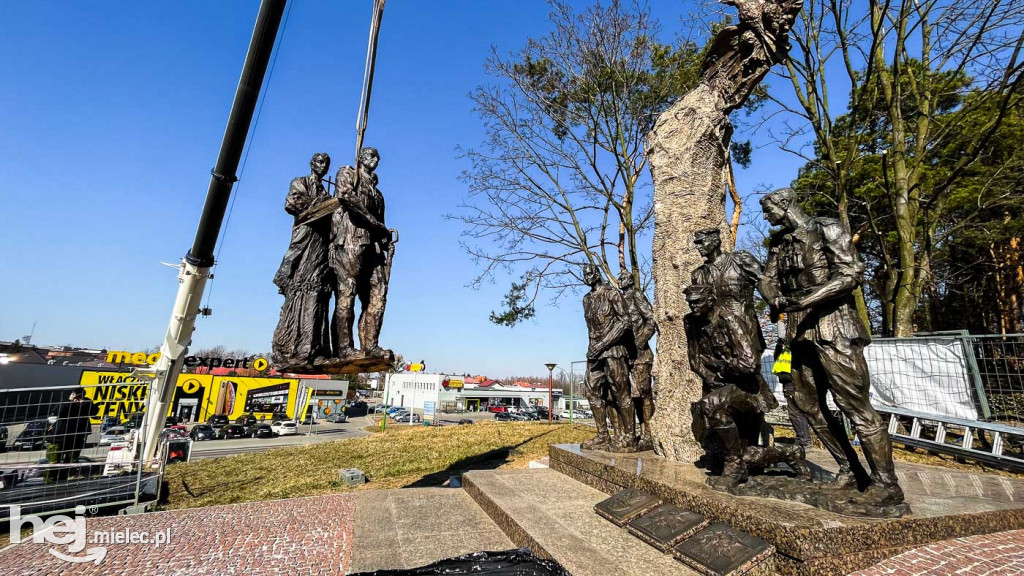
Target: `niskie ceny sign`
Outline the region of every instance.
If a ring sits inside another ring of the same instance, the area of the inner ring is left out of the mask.
[[[185,356],[183,365],[190,368],[201,367],[213,369],[222,367],[226,368],[253,369],[260,371],[265,370],[268,366],[267,360],[261,357],[243,358],[228,358],[193,356]],[[156,364],[161,356],[160,352],[149,354],[144,352],[110,351],[107,356],[106,362],[117,364],[148,365]]]

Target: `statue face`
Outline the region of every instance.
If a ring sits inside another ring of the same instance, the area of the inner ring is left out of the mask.
[[[330,165],[330,158],[325,154],[317,154],[311,159],[310,164],[312,172],[319,177],[322,178],[326,175]]]
[[[622,290],[628,290],[634,288],[634,280],[633,275],[628,272],[629,271],[625,271],[619,275],[619,288]]]
[[[717,253],[721,247],[721,242],[720,235],[717,230],[714,231],[703,231],[697,232],[694,236],[694,243],[698,251],[702,257],[706,258]]]
[[[601,278],[600,272],[597,266],[591,265],[585,265],[583,268],[583,278],[585,283],[589,286],[595,286],[600,282]]]
[[[795,200],[791,191],[787,189],[782,189],[771,193],[761,198],[760,202],[765,220],[774,226],[785,225],[787,220],[786,216],[790,212],[790,207]]]
[[[379,155],[375,149],[364,148],[360,155],[360,164],[368,170],[368,171],[373,172],[379,164]]]
[[[711,300],[708,287],[691,285],[684,292],[688,304],[692,312],[699,314],[703,314],[709,312],[711,307]]]

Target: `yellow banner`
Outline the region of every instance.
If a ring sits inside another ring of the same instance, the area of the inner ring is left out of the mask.
[[[86,396],[94,403],[94,414],[93,423],[100,423],[105,416],[113,416],[118,417],[120,422],[126,420],[132,413],[143,412],[148,394],[149,382],[140,380],[130,374],[114,372],[94,372],[84,371],[80,379],[80,385],[85,388]]]
[[[267,378],[182,374],[178,377],[175,393],[166,415],[182,416],[193,422],[205,422],[211,415],[222,414],[233,420],[243,414],[252,414],[269,419],[275,414],[290,418],[294,417],[295,399],[299,384],[297,379]],[[100,423],[105,416],[115,416],[123,423],[134,413],[144,413],[150,384],[127,373],[83,371],[79,384],[86,388],[86,395],[95,405],[93,423]]]

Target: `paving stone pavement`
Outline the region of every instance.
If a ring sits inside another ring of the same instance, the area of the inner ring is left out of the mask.
[[[442,489],[408,489],[404,490],[368,491],[145,514],[136,516],[89,518],[86,531],[125,531],[153,534],[170,529],[170,542],[164,546],[111,544],[102,563],[69,563],[49,553],[52,548],[69,555],[67,547],[29,541],[0,550],[0,572],[3,576],[112,574],[157,576],[254,575],[341,575],[353,571],[417,566],[471,551],[514,547],[462,490]],[[1024,530],[946,540],[906,552],[856,573],[852,576],[962,575],[967,576],[1024,575]]]
[[[50,554],[51,547],[70,556],[81,556],[86,553],[68,554],[68,547],[26,541],[0,551],[0,572],[6,576],[51,575],[104,575],[108,574],[162,576],[246,575],[251,574],[334,575],[347,573],[351,551],[355,500],[352,493],[249,503],[119,517],[97,517],[86,520],[87,535],[97,531],[125,531],[150,534],[170,530],[169,544],[161,546],[138,544],[105,545],[108,555],[99,563],[71,563]]]
[[[1019,575],[1024,574],[1024,530],[1016,530],[985,535],[951,539],[914,549],[884,561],[850,576],[881,576],[885,575],[900,576],[920,575],[935,576],[955,575],[974,576]]]

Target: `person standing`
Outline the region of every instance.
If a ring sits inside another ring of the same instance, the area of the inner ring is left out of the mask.
[[[787,413],[794,430],[796,438],[796,444],[806,450],[811,446],[810,431],[810,425],[805,414],[798,409],[794,397],[794,386],[791,371],[791,363],[792,355],[785,338],[784,315],[780,315],[778,332],[774,352],[774,360],[772,372],[778,379],[781,385],[786,403]]]
[[[373,356],[386,356],[389,352],[379,347],[379,337],[385,309],[388,284],[387,263],[391,241],[391,233],[384,224],[385,212],[384,198],[377,186],[378,178],[375,172],[380,160],[379,152],[373,147],[365,147],[359,152],[358,174],[352,166],[343,166],[337,171],[335,196],[342,206],[332,214],[332,233],[330,264],[334,272],[335,307],[331,326],[332,334],[332,351],[335,358],[347,358],[355,353],[353,326],[355,319],[355,301],[358,296],[361,308],[358,325],[360,351]]]
[[[653,439],[651,435],[650,422],[655,410],[652,387],[652,374],[654,355],[649,343],[657,331],[652,306],[643,291],[637,288],[632,274],[625,270],[619,276],[619,287],[625,300],[631,323],[634,342],[631,351],[632,361],[630,370],[631,376],[631,393],[635,406],[635,410],[641,431],[641,449],[653,449]]]
[[[896,477],[891,442],[886,423],[871,405],[869,399],[869,373],[863,350],[871,338],[856,310],[854,292],[863,283],[864,265],[860,260],[848,231],[839,220],[811,217],[800,207],[792,189],[781,189],[763,196],[760,201],[765,220],[781,229],[771,236],[764,273],[757,287],[774,313],[787,312],[785,336],[791,348],[795,403],[808,417],[811,426],[840,467],[834,487],[856,491],[854,467],[860,467],[859,458],[836,420],[827,421],[822,404],[826,391],[831,391],[835,403],[851,422],[871,471],[871,483],[863,493],[854,493],[847,501],[859,505],[888,506],[904,503],[904,495]]]
[[[48,479],[65,480],[69,478],[73,465],[77,463],[92,429],[91,419],[93,415],[93,404],[86,396],[84,388],[78,387],[71,391],[67,402],[61,404],[57,416],[52,435],[52,447],[47,448],[47,455],[50,462],[59,465],[55,474],[48,475]]]
[[[619,291],[603,281],[600,269],[595,264],[585,264],[582,271],[583,281],[592,289],[583,297],[583,308],[589,335],[589,344],[587,354],[586,395],[594,415],[597,435],[582,444],[582,448],[618,452],[635,452],[638,448],[634,405],[630,395],[629,346],[633,345],[632,327],[625,300]]]
[[[273,360],[281,368],[309,366],[330,355],[329,313],[330,299],[330,282],[326,280],[329,273],[328,259],[331,225],[330,218],[320,218],[298,225],[300,215],[306,210],[330,199],[323,182],[331,161],[327,153],[315,153],[310,162],[311,174],[292,180],[285,203],[285,211],[295,217],[290,244],[273,281],[285,298],[272,342]]]

